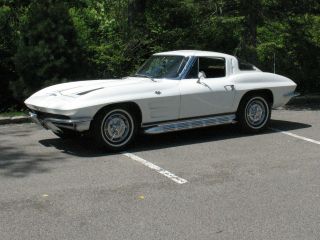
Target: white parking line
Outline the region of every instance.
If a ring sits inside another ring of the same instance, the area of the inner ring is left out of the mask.
[[[123,153],[123,155],[129,158],[146,166],[165,176],[175,182],[179,184],[183,184],[188,182],[188,181],[184,179],[179,177],[172,173],[154,164],[147,161],[148,160],[143,159],[140,157],[131,153]]]
[[[285,134],[289,136],[297,138],[301,140],[302,140],[316,144],[320,145],[320,141],[317,141],[312,139],[297,135],[298,134],[294,134],[289,132],[274,128],[270,128],[271,130]]]

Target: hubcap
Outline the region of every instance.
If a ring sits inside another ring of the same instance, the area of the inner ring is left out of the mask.
[[[107,115],[103,123],[102,129],[105,140],[111,144],[117,146],[125,144],[128,140],[132,132],[131,122],[131,118],[123,112],[116,111],[111,113]]]
[[[253,99],[255,100],[250,101],[246,108],[246,117],[248,124],[254,127],[259,127],[263,125],[267,119],[267,114],[268,116],[267,109],[267,108],[264,102],[259,99]]]

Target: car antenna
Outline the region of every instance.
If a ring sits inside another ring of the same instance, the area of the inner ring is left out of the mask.
[[[276,58],[275,60],[276,56],[274,52],[273,57],[273,69],[274,75],[276,72]]]

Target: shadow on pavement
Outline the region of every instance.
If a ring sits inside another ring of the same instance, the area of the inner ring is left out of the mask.
[[[194,144],[240,138],[246,138],[251,136],[240,132],[236,125],[226,125],[215,127],[206,128],[156,135],[142,135],[138,136],[134,144],[128,151],[133,152],[145,151],[169,148],[180,146],[190,146]],[[23,146],[15,145],[0,139],[0,175],[21,178],[33,173],[42,173],[50,171],[51,165],[49,164],[61,161],[65,161],[68,157],[60,154],[54,150],[46,151],[46,148],[35,152],[27,152]],[[88,138],[83,138],[64,140],[57,138],[49,138],[38,141],[42,146],[59,150],[59,152],[74,156],[90,158],[110,155],[114,154],[101,149],[97,148],[92,140]],[[276,120],[271,120],[271,127],[286,131],[308,128],[312,125],[288,121]],[[22,131],[10,130],[10,135],[14,138],[28,138],[33,131],[33,129]],[[275,133],[272,130],[268,130],[260,134],[265,134]]]
[[[42,173],[50,171],[50,168],[44,163],[50,163],[63,160],[62,158],[57,156],[53,156],[50,154],[46,154],[35,152],[37,153],[30,153],[26,152],[24,148],[18,145],[13,144],[9,145],[8,143],[3,140],[0,140],[0,175],[11,177],[22,178],[32,173]],[[23,136],[28,135],[27,131],[22,131],[23,133],[17,135],[13,134],[11,135],[19,137]]]
[[[190,130],[157,135],[142,135],[138,136],[133,146],[128,150],[132,153],[142,151],[161,149],[207,142],[225,140],[229,139],[250,137],[250,135],[241,133],[236,125],[225,125],[223,126],[213,127]],[[39,143],[46,147],[53,147],[65,153],[80,157],[94,157],[110,155],[113,154],[97,148],[92,140],[85,138],[64,140],[57,138],[53,139],[48,139],[40,140]],[[270,126],[278,129],[287,131],[312,127],[310,125],[301,123],[279,120],[272,120]],[[275,133],[272,130],[268,130],[260,134],[266,134]]]

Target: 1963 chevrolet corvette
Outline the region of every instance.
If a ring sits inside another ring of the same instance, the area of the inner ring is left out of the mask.
[[[154,134],[237,122],[244,131],[254,133],[264,130],[268,125],[271,114],[271,109],[284,105],[295,95],[296,84],[286,77],[261,71],[253,65],[241,61],[235,57],[225,54],[213,52],[182,50],[153,54],[134,75],[126,78],[113,80],[97,80],[70,82],[51,86],[37,92],[24,102],[31,111],[30,115],[33,120],[45,128],[51,130],[60,137],[65,138],[74,136],[78,133],[90,133],[98,144],[112,150],[123,150],[132,142],[139,130],[147,134]]]

